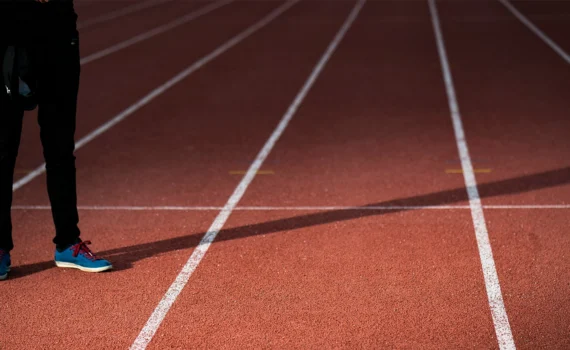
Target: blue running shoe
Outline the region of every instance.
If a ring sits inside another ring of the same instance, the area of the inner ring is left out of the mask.
[[[110,262],[104,259],[98,257],[86,246],[92,242],[88,241],[83,241],[70,246],[61,252],[56,249],[55,254],[55,260],[56,266],[64,268],[76,268],[82,271],[91,272],[100,272],[108,270],[112,268],[112,266]]]
[[[9,252],[2,249],[0,249],[0,280],[5,280],[7,277],[10,270],[11,262],[10,256]]]

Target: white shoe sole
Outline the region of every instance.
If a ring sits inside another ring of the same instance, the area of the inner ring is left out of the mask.
[[[96,268],[89,268],[78,265],[73,263],[65,262],[60,262],[56,261],[56,266],[62,268],[74,268],[87,272],[100,272],[112,269],[112,265]]]

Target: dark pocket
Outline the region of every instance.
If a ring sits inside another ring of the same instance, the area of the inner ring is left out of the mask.
[[[30,59],[29,53],[27,48],[18,46],[9,46],[4,50],[3,57],[2,71],[4,87],[9,97],[17,106],[26,110],[32,110],[36,108],[37,104],[36,94],[37,86],[37,80],[32,63]]]

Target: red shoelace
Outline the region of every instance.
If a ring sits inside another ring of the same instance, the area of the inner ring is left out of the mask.
[[[71,247],[73,250],[73,257],[77,257],[78,253],[83,255],[89,259],[95,261],[93,260],[98,260],[98,257],[86,246],[92,243],[91,242],[91,241],[85,241],[78,243]]]

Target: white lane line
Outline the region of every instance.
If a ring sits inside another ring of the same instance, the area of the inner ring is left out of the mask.
[[[335,206],[237,206],[232,210],[237,211],[338,211],[397,210],[466,210],[472,208],[468,205],[439,205],[435,206]],[[78,210],[97,211],[216,211],[223,210],[225,207],[217,206],[108,206],[102,205],[100,206],[78,206]],[[547,205],[482,205],[482,209],[513,210],[546,209],[570,209],[570,205]],[[51,210],[51,205],[17,205],[12,207],[12,210]]]
[[[359,13],[366,0],[359,0],[317,64],[313,71],[273,132],[224,206],[178,275],[161,300],[134,342],[131,349],[144,349],[149,343],[176,299],[201,261],[211,244],[242,197],[251,182],[292,118],[326,64]]]
[[[151,0],[143,2],[134,4],[108,13],[94,18],[85,20],[78,23],[77,26],[78,29],[83,29],[98,24],[118,18],[129,14],[159,5],[164,3],[174,1],[172,0]]]
[[[449,63],[446,51],[435,0],[429,0],[429,4],[435,36],[447,94],[458,150],[461,161],[464,176],[464,180],[467,190],[476,237],[485,283],[489,304],[500,349],[505,350],[515,349],[515,345],[504,303],[490,243],[482,206],[471,161],[460,114]]]
[[[176,84],[185,78],[236,45],[266,25],[290,7],[300,0],[294,0],[286,3],[278,8],[262,19],[220,46],[216,49],[193,64],[160,86],[154,89],[148,94],[120,113],[79,140],[75,145],[75,150],[79,149],[129,116],[144,106]],[[15,191],[45,172],[45,162],[30,173],[13,184],[13,191]]]
[[[546,204],[544,205],[483,205],[484,210],[485,209],[570,209],[570,205],[559,205],[555,204],[549,205],[550,204]]]
[[[509,22],[513,21],[513,16],[508,14],[503,15],[497,15],[481,16],[477,15],[457,16],[450,17],[450,19],[454,21],[465,22]],[[549,14],[541,15],[537,15],[533,16],[535,20],[542,21],[568,21],[570,18],[570,14],[563,14],[555,14],[547,15]]]
[[[549,37],[537,27],[527,18],[515,7],[507,0],[497,0],[502,4],[520,21],[525,25],[536,35],[541,39],[557,53],[560,57],[566,61],[566,63],[570,64],[570,55],[567,53],[557,44]]]
[[[190,22],[231,2],[234,0],[223,0],[211,4],[197,10],[191,12],[179,18],[140,34],[102,50],[94,53],[85,57],[80,60],[81,65],[83,65],[104,57],[140,42],[146,40],[163,33],[182,25]]]

